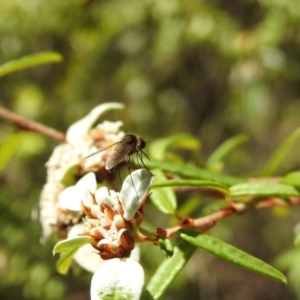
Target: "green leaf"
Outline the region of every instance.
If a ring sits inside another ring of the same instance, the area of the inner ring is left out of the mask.
[[[201,212],[201,216],[203,216],[208,215],[217,211],[219,211],[223,208],[228,207],[228,202],[224,200],[218,200],[220,201],[215,201],[207,205],[203,208]]]
[[[62,57],[59,53],[53,52],[41,52],[43,53],[32,54],[34,55],[25,56],[19,59],[13,60],[1,65],[0,68],[0,77],[1,77],[10,73],[18,71],[39,65],[43,64],[56,63],[61,62],[63,58]]]
[[[300,246],[300,232],[298,232],[295,237],[294,241],[294,245],[298,247]]]
[[[159,245],[162,251],[166,256],[167,257],[172,257],[172,256],[174,253],[174,247],[170,239],[166,239],[160,238],[159,241]]]
[[[185,242],[186,241],[181,241],[178,245],[174,247],[174,252],[172,257],[165,260],[159,267],[155,273],[150,280],[143,295],[142,295],[141,299],[158,299],[162,297],[164,293],[168,288],[175,278],[183,268],[186,264],[189,259],[194,252],[196,248],[189,243]]]
[[[197,179],[209,180],[217,182],[227,187],[233,185],[240,183],[245,182],[245,179],[235,177],[211,172],[192,166],[185,164],[176,163],[167,161],[154,161],[152,160],[145,163],[148,168],[157,168],[165,172],[169,172],[180,176],[184,178]]]
[[[262,176],[266,177],[268,176],[272,176],[275,172],[281,162],[283,162],[288,152],[300,137],[300,128],[299,128],[293,132],[290,136],[286,138],[273,154],[268,161],[262,173]]]
[[[222,166],[224,157],[234,150],[236,148],[247,141],[248,137],[244,135],[238,135],[228,139],[224,142],[212,153],[208,159],[206,164],[207,168],[208,169],[212,171],[219,171],[219,166]]]
[[[165,138],[155,140],[150,142],[148,149],[149,156],[159,160],[164,159],[169,148],[178,148],[185,149],[193,151],[198,151],[200,147],[200,141],[192,135],[186,134],[182,134],[172,135],[172,136]]]
[[[150,229],[140,226],[138,229],[138,231],[142,233],[144,235],[148,237],[154,239],[152,238],[156,238],[156,234],[155,229],[156,228]],[[146,222],[143,222],[143,226],[144,224]]]
[[[12,158],[19,149],[20,144],[23,138],[24,134],[23,132],[14,132],[10,134],[1,142],[0,147],[0,171],[4,169],[7,164]]]
[[[205,235],[194,231],[188,230],[180,230],[179,235],[181,238],[195,246],[203,249],[233,264],[259,274],[281,282],[286,283],[287,281],[284,275],[279,271],[273,267],[259,259],[218,239],[211,236]]]
[[[299,188],[300,184],[300,171],[296,171],[294,172],[288,173],[285,177],[281,178],[281,182],[286,184],[294,186],[298,186]]]
[[[62,176],[61,183],[65,186],[70,186],[75,185],[76,181],[76,174],[78,174],[79,165],[77,164],[73,164],[75,165],[70,165],[69,164],[68,169],[64,169],[61,171],[64,171],[63,178]]]
[[[295,248],[292,248],[282,253],[275,259],[274,264],[280,268],[286,270],[288,273],[289,281],[291,280],[291,276],[292,272],[296,276],[297,280],[297,284],[298,284],[298,280],[300,273],[300,267],[298,262],[300,261],[300,253],[299,249]]]
[[[190,216],[199,206],[202,202],[201,196],[197,195],[196,195],[187,199],[177,210],[177,215],[182,216]],[[176,223],[177,225],[178,220],[176,217]]]
[[[189,186],[198,187],[206,190],[215,191],[220,193],[224,195],[229,195],[229,191],[227,187],[226,186],[213,181],[205,180],[157,180],[153,182],[152,188],[166,187],[175,186]]]
[[[246,183],[235,185],[229,188],[231,196],[233,197],[248,196],[276,196],[280,197],[299,196],[300,194],[294,187],[287,185],[283,184],[269,183],[265,183],[249,182],[251,183]]]
[[[92,244],[93,240],[91,237],[84,236],[80,236],[78,237],[64,240],[57,243],[54,247],[53,251],[53,255],[71,250],[71,249],[80,247],[86,244]]]
[[[298,247],[300,246],[300,224],[298,223],[295,227],[295,235],[294,244],[297,248]]]
[[[61,254],[56,264],[56,269],[59,273],[63,275],[67,274],[68,271],[74,255],[78,249],[78,247],[76,248],[70,249],[67,251]]]
[[[166,214],[174,214],[177,207],[177,203],[175,194],[171,187],[164,187],[157,189],[153,190],[150,196],[150,198],[153,203],[157,209]],[[153,185],[155,185],[156,180],[165,180],[166,178],[162,171],[161,171],[157,169],[152,171],[155,176]]]

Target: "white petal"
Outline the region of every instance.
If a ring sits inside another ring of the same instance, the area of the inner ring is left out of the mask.
[[[109,296],[114,299],[118,299],[119,297],[123,299],[131,299],[136,300],[140,299],[141,292],[144,284],[144,273],[143,269],[140,264],[133,260],[129,258],[115,258],[106,261],[98,268],[94,275],[92,279],[91,288],[91,300],[97,300],[102,299]]]
[[[90,172],[83,177],[77,182],[76,187],[77,187],[79,196],[81,200],[85,206],[90,206],[92,203],[93,205],[93,198],[91,194],[92,193],[94,194],[96,190],[97,186],[96,178],[94,173]]]
[[[93,109],[92,109],[90,113],[80,120],[71,125],[67,131],[66,135],[66,139],[68,143],[75,144],[81,141],[88,132],[92,126],[100,116],[104,113],[109,110],[116,109],[120,109],[124,108],[124,105],[120,103],[111,102],[109,103],[105,103],[97,106]]]
[[[96,201],[99,205],[103,203],[104,202],[103,199],[107,199],[105,198],[109,197],[109,193],[107,187],[103,186],[104,187],[101,187],[96,191],[95,196]]]
[[[106,237],[108,233],[108,229],[107,231],[106,229],[102,227],[98,227],[99,232],[101,233],[103,237]]]
[[[92,273],[94,273],[103,262],[104,262],[96,251],[90,244],[86,244],[78,249],[73,258],[76,262],[79,265],[86,270]],[[79,225],[74,225],[70,230],[68,234],[68,238],[76,237],[78,233],[82,232],[81,226]]]
[[[78,191],[80,195],[80,198],[82,202],[86,207],[90,207],[94,204],[92,195],[91,194],[89,190],[89,189],[85,188],[87,189],[83,189]]]
[[[79,195],[77,186],[71,186],[62,191],[59,195],[59,201],[62,206],[66,209],[71,210],[69,211],[81,212],[82,210],[80,195]]]
[[[119,133],[120,127],[123,126],[123,122],[121,121],[114,122],[108,121],[104,121],[98,125],[97,126],[96,128],[102,129],[106,132],[108,133],[112,133],[116,134]],[[121,137],[122,139],[122,136]]]
[[[91,172],[89,172],[78,181],[76,185],[80,188],[78,189],[86,188],[92,193],[94,194],[96,192],[97,184],[95,174]]]
[[[130,258],[138,262],[140,259],[140,249],[138,245],[137,246],[136,244],[134,248],[131,252]]]
[[[113,206],[117,204],[117,199],[109,195],[109,192],[107,188],[106,187],[102,187],[98,189],[95,194],[95,197],[97,204],[101,205],[103,203],[111,207],[115,207]]]
[[[121,237],[123,233],[124,232],[128,229],[123,228],[122,229],[118,231],[117,237],[117,241],[116,241],[118,246],[120,246],[121,242]]]
[[[96,218],[100,220],[100,219],[104,217],[106,215],[102,212],[101,211],[99,205],[93,204],[95,205],[92,205],[90,206],[91,212],[92,215],[96,217]]]
[[[140,169],[133,172],[128,176],[126,178],[123,183],[121,192],[120,193],[120,201],[122,204],[124,211],[124,216],[125,220],[130,220],[134,215],[144,200],[147,194],[152,182],[153,174],[148,171],[149,170],[144,169]]]

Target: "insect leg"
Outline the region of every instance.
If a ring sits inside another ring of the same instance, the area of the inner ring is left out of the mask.
[[[149,161],[150,160],[146,153],[142,150],[141,149],[138,153],[137,151],[137,156],[138,156],[142,164],[149,173],[152,174],[146,166],[143,161],[142,157],[143,153]]]
[[[121,184],[122,180],[121,182],[120,169],[120,165],[117,165],[118,172],[118,176]]]
[[[130,169],[130,155],[127,156],[128,162],[128,170],[131,180],[133,187],[136,193],[137,199],[138,202],[138,194],[135,187],[131,174]]]

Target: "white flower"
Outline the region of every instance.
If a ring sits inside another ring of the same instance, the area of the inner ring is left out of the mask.
[[[73,258],[76,262],[76,263],[86,270],[92,273],[95,273],[98,268],[101,264],[105,262],[95,250],[96,249],[89,244],[85,245],[81,246],[77,251],[73,257]],[[74,226],[70,229],[70,230],[68,234],[68,239],[72,239],[77,237],[84,232],[84,228],[83,224],[79,224]],[[138,262],[140,258],[140,251],[138,246],[135,246],[135,247],[131,253],[130,257],[134,260]],[[123,231],[120,235],[125,231],[123,229]]]
[[[103,203],[113,208],[114,207],[118,204],[118,193],[115,193],[117,192],[111,190],[110,193],[106,187],[101,187],[96,191],[95,196],[96,201],[99,205]]]
[[[93,128],[92,127],[98,118],[102,117],[105,112],[115,109],[123,109],[124,104],[111,102],[99,105],[83,118],[70,126],[66,134],[66,143],[57,146],[46,164],[47,170],[47,182],[44,186],[41,196],[40,203],[40,219],[43,229],[43,235],[45,239],[54,231],[58,228],[62,231],[70,224],[76,224],[82,215],[81,202],[74,200],[74,203],[67,203],[68,209],[64,209],[66,202],[59,203],[58,194],[73,180],[89,172],[96,172],[100,170],[104,170],[107,151],[100,152],[98,155],[93,156],[89,159],[83,159],[89,155],[121,140],[124,136],[124,132],[120,131],[121,121],[113,122],[105,121]]]
[[[120,103],[116,103],[110,102],[111,103],[107,103],[99,105],[93,109],[90,113],[83,118],[72,125],[69,128],[67,132],[66,137],[68,143],[75,144],[82,140],[85,137],[92,126],[99,117],[101,115],[105,112],[109,110],[116,109],[120,109],[124,108],[124,105]]]
[[[124,180],[120,194],[120,201],[122,204],[124,212],[124,216],[125,220],[129,220],[133,218],[137,210],[141,205],[145,199],[153,179],[153,174],[148,171],[149,170],[144,169],[140,169],[133,172]]]
[[[126,221],[132,219],[136,212],[143,202],[151,184],[153,175],[147,169],[140,169],[131,173],[124,181],[120,194],[113,191],[109,192],[106,187],[102,187],[96,190],[97,185],[96,178],[94,173],[89,173],[80,179],[75,186],[69,187],[62,191],[59,197],[60,204],[65,208],[70,210],[79,212],[82,211],[82,204],[90,208],[96,204],[100,205],[105,204],[110,207],[116,209],[118,203],[118,199],[120,200],[124,213],[123,215]],[[97,210],[95,207],[92,208]]]
[[[76,185],[69,187],[62,191],[59,195],[59,201],[62,206],[67,209],[72,211],[81,212],[83,211],[82,207],[82,203],[87,206],[91,206],[94,203],[92,195],[96,193],[97,184],[95,174],[90,172],[83,177],[78,181]]]
[[[110,133],[115,134],[119,133],[120,129],[120,128],[123,124],[123,122],[121,121],[114,122],[108,121],[103,121],[103,122],[97,125],[96,127],[97,129],[101,129],[105,131]]]
[[[129,257],[135,246],[135,242],[137,238],[137,229],[143,220],[143,210],[137,213],[146,198],[153,176],[150,172],[144,169],[141,169],[134,172],[125,179],[121,192],[117,193],[112,191],[110,193],[106,187],[102,187],[96,190],[96,179],[94,173],[89,173],[82,178],[76,185],[63,191],[60,196],[60,202],[63,207],[77,212],[81,212],[86,215],[80,236],[90,236],[93,240],[93,246],[96,251],[98,250],[101,258],[106,259]]]
[[[102,234],[104,238],[99,241],[98,246],[102,245],[107,244],[116,248],[121,245],[121,238],[122,234],[127,230],[124,228],[123,228],[119,230],[118,229],[115,224],[113,221],[109,230],[104,229],[103,227],[99,227],[98,229],[101,234]]]
[[[144,283],[144,273],[143,269],[140,264],[130,258],[115,258],[106,261],[98,268],[94,275],[92,279],[91,288],[91,300],[99,300],[108,297],[115,299],[119,299],[119,297],[123,299],[130,299],[135,300],[140,299],[140,297]]]

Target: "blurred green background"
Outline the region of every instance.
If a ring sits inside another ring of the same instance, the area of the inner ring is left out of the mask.
[[[126,106],[125,111],[108,114],[107,119],[124,121],[124,131],[136,133],[149,140],[184,132],[191,133],[201,140],[202,146],[198,159],[202,165],[211,152],[222,142],[233,135],[243,133],[250,137],[248,142],[228,157],[224,172],[238,176],[259,176],[268,158],[280,143],[300,125],[300,2],[296,0],[222,1],[202,1],[150,0],[146,1],[32,0],[0,0],[0,64],[28,55],[44,51],[60,52],[64,58],[63,63],[45,65],[14,73],[0,78],[0,104],[15,112],[64,132],[72,123],[81,118],[95,106],[104,102],[123,102]],[[16,138],[17,153],[0,175],[0,299],[89,299],[89,274],[75,269],[67,278],[56,273],[51,251],[55,241],[49,241],[44,245],[40,244],[41,228],[37,220],[39,194],[46,179],[45,163],[58,142],[32,133],[23,133]],[[290,283],[286,286],[237,268],[198,250],[193,259],[196,263],[188,265],[183,274],[173,285],[165,299],[300,299],[300,291],[297,282],[300,269],[290,269]],[[270,212],[265,210],[255,211],[223,221],[212,230],[213,234],[270,263],[279,255],[293,247],[293,229],[299,218],[299,208],[288,211]],[[277,174],[299,169],[299,144],[292,149]],[[157,263],[146,257],[156,251],[153,245],[143,248],[148,275]],[[0,142],[15,130],[6,120],[0,119]],[[285,266],[291,265],[298,253],[292,252]]]

